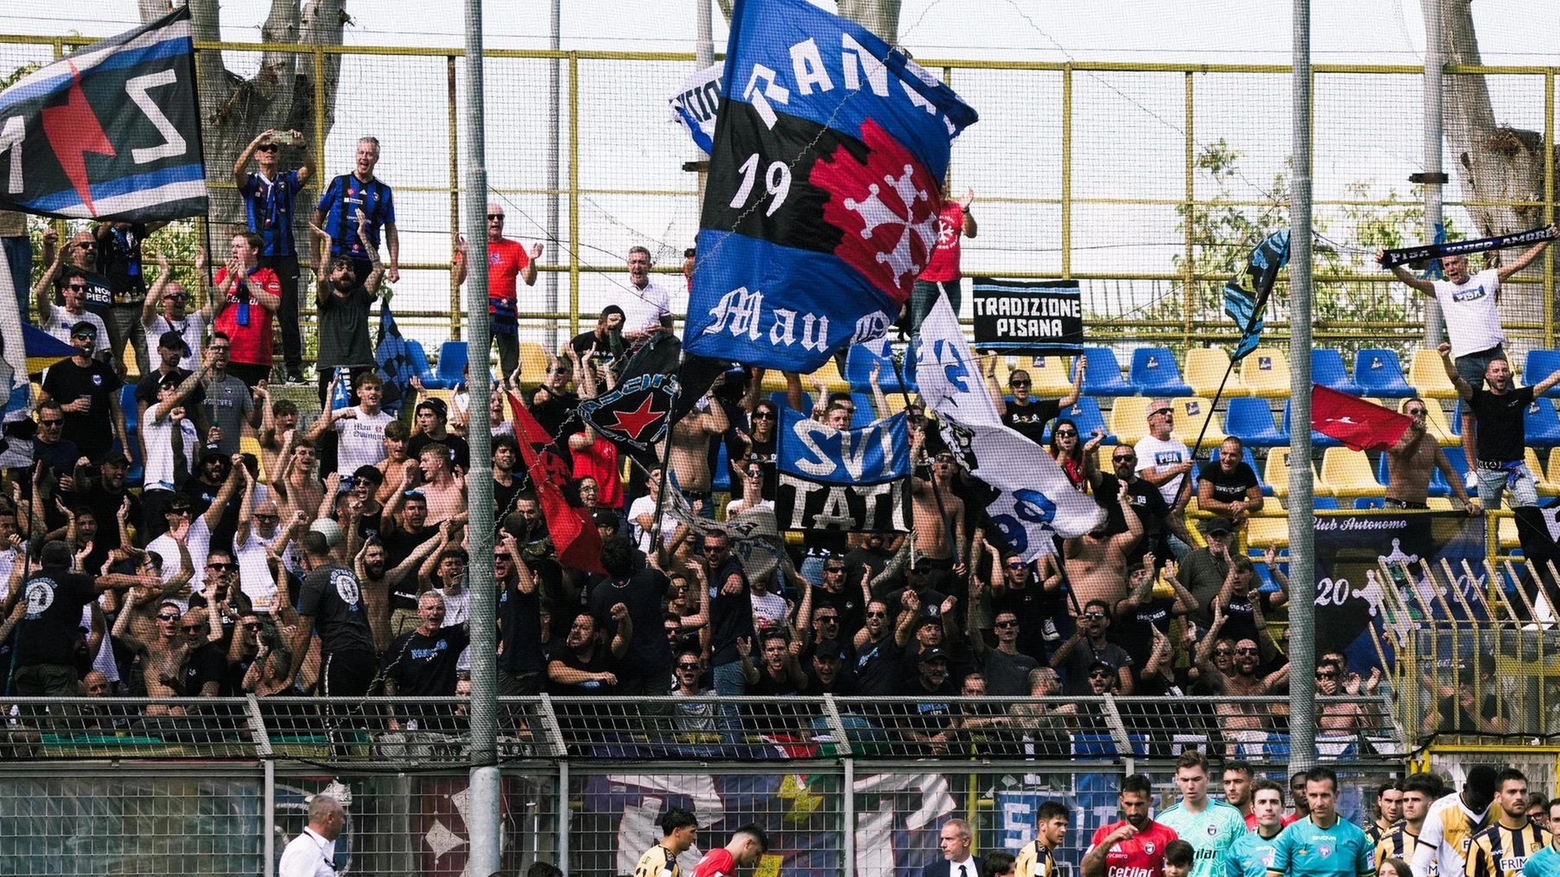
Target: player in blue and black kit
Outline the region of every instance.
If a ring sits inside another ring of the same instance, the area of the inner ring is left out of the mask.
[[[1284,828],[1284,788],[1279,783],[1266,779],[1258,779],[1252,783],[1249,794],[1252,804],[1253,830],[1236,840],[1226,854],[1224,877],[1265,877],[1273,862],[1277,841]]]
[[[1175,780],[1182,796],[1180,802],[1158,814],[1157,821],[1173,829],[1179,837],[1189,842],[1195,851],[1195,862],[1189,877],[1224,877],[1226,853],[1234,842],[1247,833],[1244,817],[1238,808],[1208,796],[1209,771],[1206,757],[1198,751],[1188,751],[1177,760]]]
[[[1350,822],[1340,818],[1335,809],[1338,787],[1336,774],[1328,768],[1318,767],[1305,774],[1305,793],[1309,814],[1292,824],[1281,833],[1275,846],[1273,862],[1267,871],[1268,877],[1375,877],[1376,871],[1372,845],[1362,829]]]

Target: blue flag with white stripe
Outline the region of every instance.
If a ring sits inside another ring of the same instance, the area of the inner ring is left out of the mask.
[[[1242,335],[1232,355],[1233,360],[1239,360],[1253,351],[1259,344],[1264,325],[1263,316],[1275,281],[1279,272],[1288,262],[1290,253],[1290,231],[1286,228],[1265,238],[1251,253],[1246,271],[1252,282],[1252,291],[1247,291],[1235,277],[1227,282],[1223,289],[1225,311],[1242,331]]]
[[[83,48],[20,79],[0,95],[0,208],[59,217],[143,223],[206,214],[207,191],[194,78],[194,55],[188,8],[184,6],[152,23]]]

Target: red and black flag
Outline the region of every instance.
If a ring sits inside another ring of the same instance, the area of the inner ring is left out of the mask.
[[[0,208],[50,216],[144,223],[205,214],[207,207],[207,188],[200,133],[189,10],[184,6],[156,21],[86,47],[26,76],[0,94]]]
[[[568,504],[562,488],[570,482],[569,465],[553,446],[555,441],[524,406],[513,405],[514,423],[523,465],[528,474],[547,525],[548,535],[552,540],[558,561],[566,567],[605,575],[600,559],[602,543],[599,532],[585,509]]]
[[[643,452],[663,437],[670,426],[689,412],[730,363],[683,354],[679,339],[669,333],[660,333],[637,351],[624,366],[620,379],[613,389],[581,403],[577,411],[584,421],[615,445]]]

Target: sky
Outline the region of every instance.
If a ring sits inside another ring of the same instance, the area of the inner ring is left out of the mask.
[[[899,40],[919,59],[1287,64],[1291,53],[1290,3],[1270,0],[1177,2],[1150,0],[904,0]],[[581,277],[581,311],[592,312],[619,292],[622,257],[631,243],[648,243],[662,265],[675,263],[698,227],[694,180],[680,166],[696,154],[668,117],[665,103],[693,64],[581,61],[579,183],[596,191],[581,197],[578,252],[583,261],[609,269]],[[1075,76],[1073,195],[1117,203],[1077,204],[1072,215],[1073,271],[1166,271],[1180,243],[1174,205],[1118,203],[1137,199],[1173,200],[1184,196],[1184,75],[1098,73]],[[981,196],[982,235],[966,247],[967,267],[1056,275],[1060,269],[1059,189],[1060,75],[956,70],[952,84],[984,117],[954,145],[954,192],[973,187]],[[386,144],[379,175],[397,187],[406,262],[445,259],[449,236],[448,108],[443,58],[391,59],[349,58],[336,124],[326,150],[326,174],[345,172],[356,135],[372,132]],[[1374,197],[1407,193],[1406,176],[1421,167],[1418,76],[1319,78],[1317,86],[1316,196],[1342,198],[1350,185],[1367,183]],[[511,237],[536,240],[545,234],[545,160],[546,64],[508,60],[488,64],[487,133],[490,182],[509,211]],[[1262,198],[1288,154],[1289,79],[1282,75],[1196,74],[1193,140],[1200,151],[1222,139],[1243,154],[1229,187],[1235,197]],[[1311,7],[1315,63],[1421,64],[1424,35],[1418,0],[1316,0]],[[562,0],[562,45],[566,50],[693,51],[697,0]],[[446,0],[348,3],[348,45],[462,46],[464,5]],[[1533,0],[1478,0],[1472,8],[1486,63],[1560,66],[1560,20],[1552,14],[1533,20]],[[0,8],[0,33],[108,35],[137,23],[134,0],[14,0]],[[546,0],[484,4],[484,38],[489,48],[545,48],[549,27]],[[1498,117],[1523,127],[1542,127],[1541,80],[1503,79],[1493,91]],[[225,40],[255,41],[269,4],[257,0],[229,0],[222,5]],[[403,280],[403,299],[428,308],[448,300],[447,283],[431,271]],[[38,50],[0,44],[0,68],[34,57]],[[229,52],[226,61],[236,72],[252,71],[257,55]],[[725,43],[724,21],[713,15],[717,50]]]

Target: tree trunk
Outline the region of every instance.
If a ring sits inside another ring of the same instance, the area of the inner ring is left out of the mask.
[[[266,128],[300,130],[308,139],[309,147],[318,156],[324,144],[316,141],[316,67],[312,53],[269,50],[262,55],[258,71],[251,79],[242,79],[227,69],[218,52],[199,52],[197,61],[202,121],[202,138],[209,179],[225,180],[237,156],[255,135]],[[342,0],[305,0],[300,9],[299,0],[272,0],[270,10],[261,30],[262,41],[270,44],[310,46],[340,46],[346,18]],[[231,188],[218,186],[210,191],[214,239],[226,226],[243,224],[243,214],[236,194]],[[217,0],[188,0],[195,41],[220,40],[220,12]],[[340,56],[327,54],[323,58],[324,106],[319,108],[326,136],[333,126]],[[151,21],[167,13],[166,0],[137,0],[142,21]]]
[[[1475,236],[1487,236],[1534,228],[1543,222],[1542,206],[1509,206],[1509,202],[1542,202],[1550,199],[1544,188],[1545,160],[1552,160],[1541,133],[1498,124],[1492,108],[1488,86],[1483,75],[1447,75],[1444,80],[1444,128],[1451,168],[1455,170],[1464,202],[1506,202],[1466,207],[1477,227]],[[1471,12],[1471,0],[1440,0],[1441,20],[1437,23],[1426,16],[1427,39],[1442,39],[1448,65],[1478,65],[1482,63]]]
[[[865,27],[892,45],[898,42],[898,21],[901,9],[901,0],[837,0],[838,12],[841,16]],[[733,0],[717,0],[717,4],[728,21],[732,12]]]

